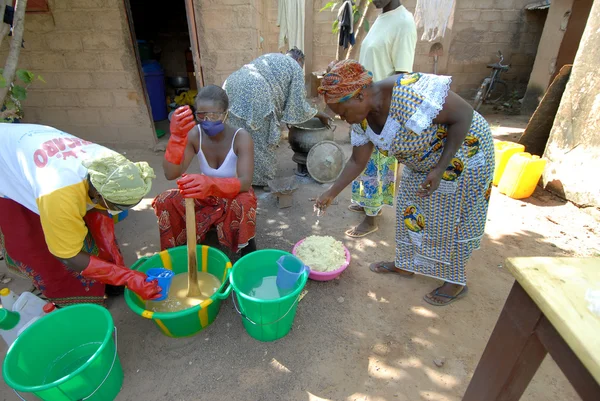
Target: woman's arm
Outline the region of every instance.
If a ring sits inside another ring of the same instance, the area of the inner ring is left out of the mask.
[[[330,204],[339,194],[342,190],[352,183],[364,170],[372,154],[374,147],[372,143],[368,142],[367,144],[360,146],[354,146],[351,157],[344,168],[339,178],[335,182],[330,189],[325,192],[317,199],[316,204],[317,208],[323,210],[327,208]]]
[[[469,132],[472,123],[473,115],[473,109],[468,103],[454,92],[449,91],[448,95],[442,109],[433,122],[437,124],[446,124],[448,127],[446,141],[442,153],[436,165],[430,172],[418,191],[418,195],[423,197],[431,195],[438,187],[445,169],[450,165],[452,159],[460,148]]]
[[[251,187],[254,169],[254,145],[250,134],[244,130],[240,130],[236,136],[235,140],[234,149],[238,159],[237,162],[237,174],[241,185],[240,192],[247,192]]]
[[[163,167],[165,176],[167,180],[174,180],[180,177],[184,173],[186,172],[191,162],[198,152],[199,138],[200,134],[196,125],[188,134],[188,139],[184,153],[184,159],[180,165],[174,164],[163,158]]]

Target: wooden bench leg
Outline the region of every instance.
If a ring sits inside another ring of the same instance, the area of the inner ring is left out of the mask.
[[[542,316],[541,312],[519,284],[515,282],[470,383],[462,401],[518,401],[541,364],[547,352],[535,333],[536,328]]]

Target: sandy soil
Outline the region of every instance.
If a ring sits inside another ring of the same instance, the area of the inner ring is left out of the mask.
[[[341,239],[352,252],[352,264],[339,280],[325,283],[308,282],[308,293],[300,303],[292,333],[276,343],[259,343],[247,335],[230,301],[225,302],[215,323],[195,337],[184,339],[171,339],[163,336],[151,322],[132,313],[121,298],[111,302],[110,309],[119,330],[119,353],[125,373],[125,384],[117,400],[170,400],[174,401],[235,400],[344,400],[459,401],[466,388],[514,280],[505,267],[505,258],[516,256],[551,256],[600,255],[598,236],[600,224],[587,213],[541,190],[525,201],[514,201],[494,191],[482,250],[474,254],[468,266],[470,296],[445,308],[431,307],[421,297],[439,284],[434,279],[419,277],[412,279],[374,274],[367,269],[370,262],[394,258],[395,215],[392,209],[385,210],[381,230],[366,239],[352,240],[342,236],[345,229],[359,222],[360,216],[348,211],[349,191],[342,193],[339,206],[332,206],[318,226],[309,199],[324,191],[324,186],[307,180],[295,195],[295,203],[292,209],[278,210],[272,194],[259,192],[258,247],[289,250],[299,240],[311,234],[327,234]],[[127,263],[132,263],[140,256],[154,253],[159,250],[156,222],[149,197],[117,229]],[[523,400],[567,401],[579,399],[552,359],[548,358],[528,388]],[[525,125],[527,120],[520,117],[490,116],[489,120],[499,138],[514,138]],[[293,175],[292,152],[284,141],[279,150],[281,176]],[[160,174],[161,155],[148,151],[127,151],[130,158],[148,160]],[[346,131],[342,128],[335,133],[347,152],[351,151]],[[152,196],[173,186],[161,177],[157,180]],[[4,383],[0,380],[0,400],[16,400]],[[22,292],[30,286],[25,280],[15,279],[8,286]],[[445,358],[445,365],[437,367],[433,360]],[[3,357],[7,349],[2,343],[0,353]]]

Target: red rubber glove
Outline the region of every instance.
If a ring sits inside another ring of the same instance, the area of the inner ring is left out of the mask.
[[[233,199],[239,194],[241,187],[241,183],[239,179],[235,178],[215,178],[200,174],[192,174],[188,175],[184,175],[176,182],[184,198],[188,198],[205,199],[211,196],[223,198]]]
[[[99,250],[99,257],[104,260],[112,262],[120,266],[124,266],[124,259],[116,241],[113,220],[108,216],[102,213],[95,211],[86,213],[84,220]]]
[[[161,288],[158,285],[157,279],[150,282],[146,282],[147,276],[146,274],[107,262],[95,256],[90,256],[90,261],[85,270],[81,273],[84,277],[98,281],[102,283],[117,286],[121,286],[126,285],[128,289],[134,292],[140,296],[145,300],[154,299],[160,297]]]
[[[182,106],[175,110],[170,121],[170,138],[166,150],[165,159],[172,164],[180,165],[183,161],[185,149],[187,145],[187,136],[190,130],[194,128],[195,124],[194,116],[189,106]]]

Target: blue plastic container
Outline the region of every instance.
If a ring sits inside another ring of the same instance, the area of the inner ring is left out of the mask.
[[[295,287],[297,282],[306,270],[308,276],[308,274],[310,269],[299,259],[292,255],[284,255],[277,260],[278,268],[276,283],[277,287],[284,290],[287,290]]]
[[[157,280],[159,285],[161,289],[161,296],[153,301],[161,301],[167,298],[169,290],[172,280],[174,276],[174,272],[170,270],[163,268],[152,268],[146,271],[147,276],[147,282],[154,280]]]
[[[152,112],[153,121],[159,121],[167,119],[168,115],[167,109],[165,83],[164,72],[162,68],[158,62],[153,60],[143,63],[143,69],[145,81],[150,101],[150,105]]]

